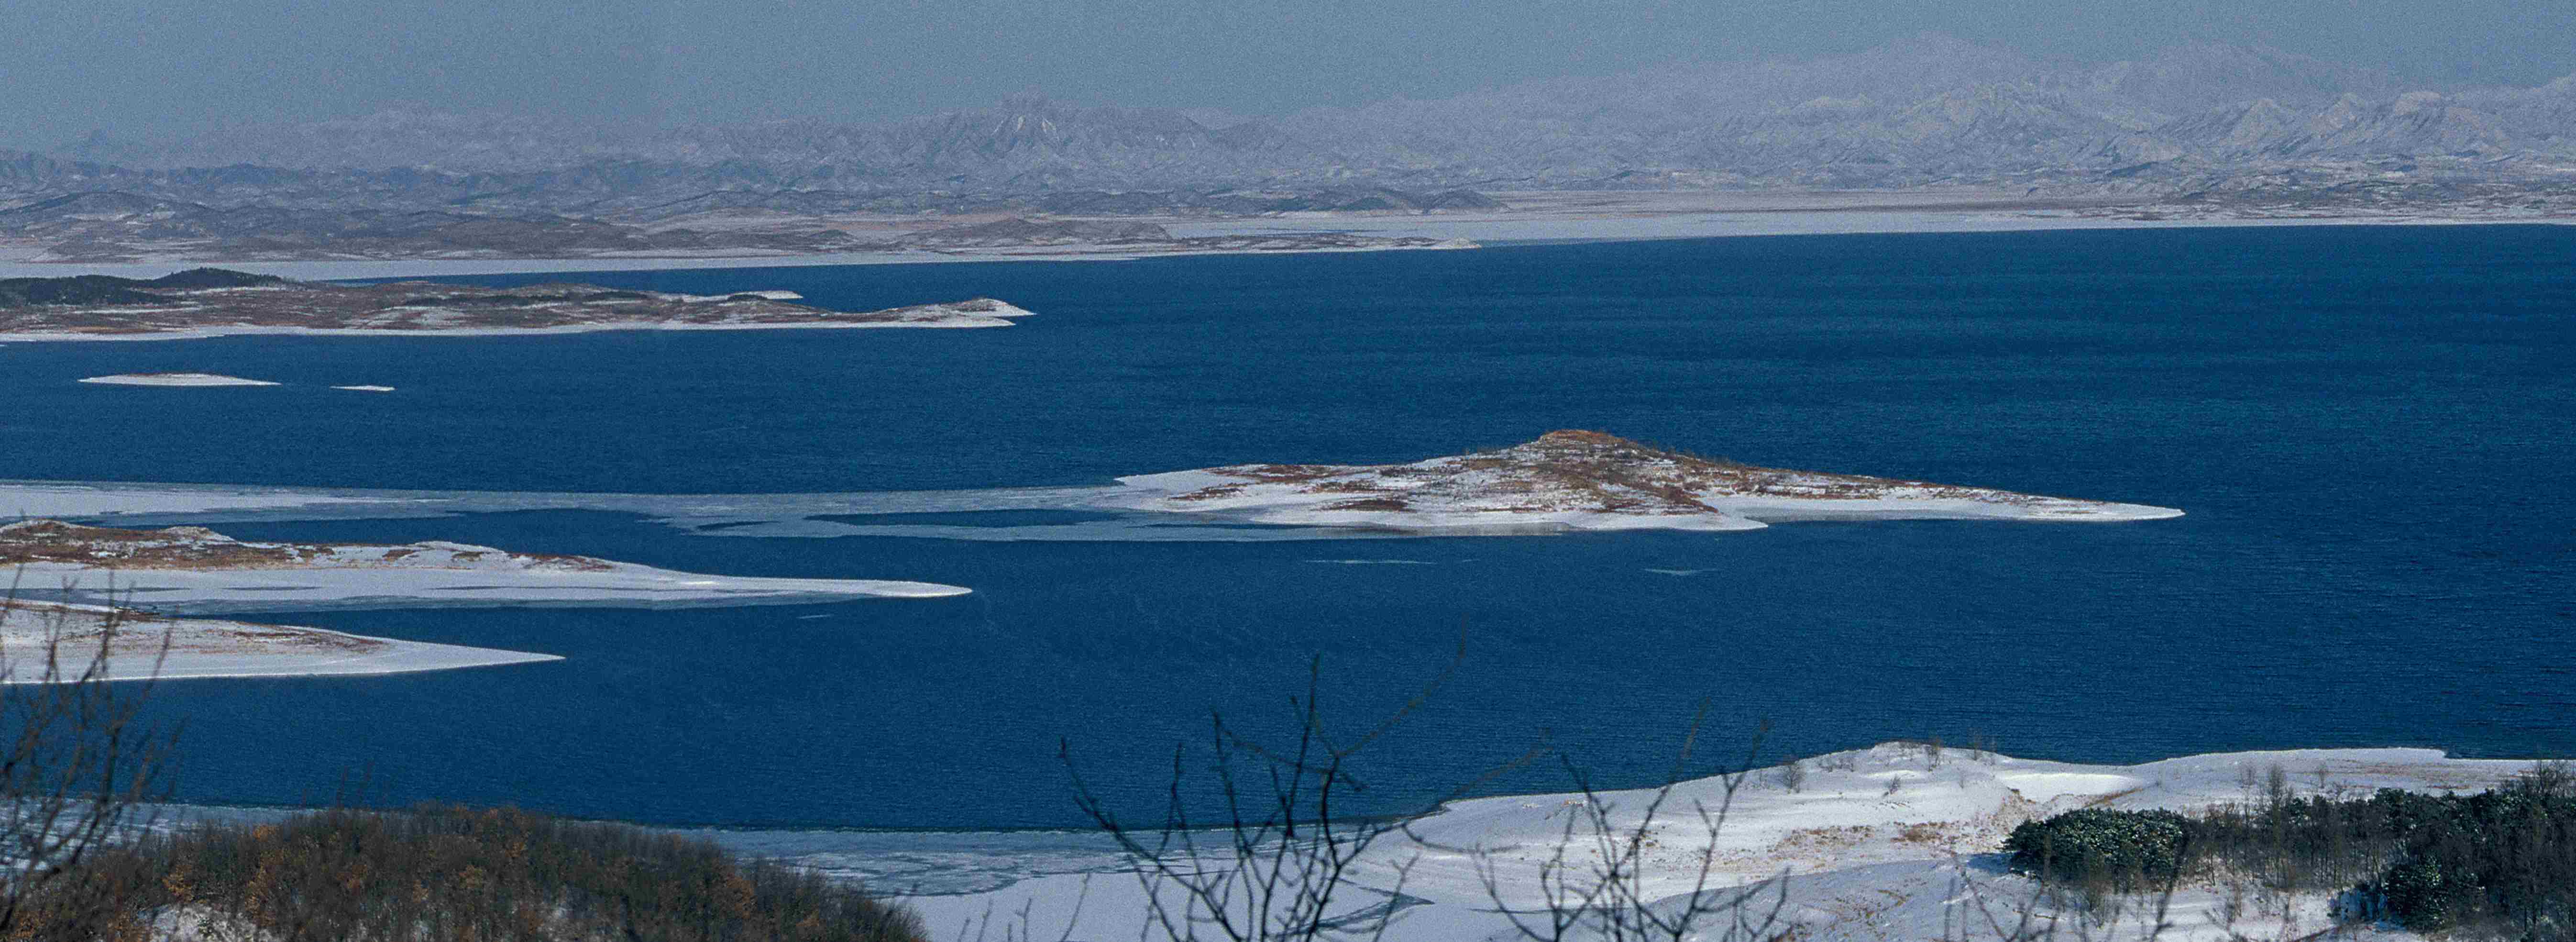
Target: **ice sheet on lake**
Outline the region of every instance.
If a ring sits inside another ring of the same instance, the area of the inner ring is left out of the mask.
[[[147,520],[160,515],[199,520],[330,519],[371,519],[435,514],[405,514],[400,497],[365,495],[392,495],[400,492],[368,492],[211,485],[42,482],[0,482],[0,513],[12,517],[99,520]]]
[[[844,493],[669,495],[591,493],[424,491],[164,484],[0,481],[0,514],[135,526],[237,522],[423,518],[458,514],[539,510],[585,510],[639,515],[698,535],[809,538],[884,536],[984,541],[1188,541],[1193,542],[1343,539],[1398,536],[1393,533],[1312,527],[1272,526],[1201,515],[1178,515],[1119,508],[1105,502],[1125,490],[1116,486]],[[990,513],[1000,511],[1086,511],[1098,519],[994,527],[909,521],[915,515]],[[851,518],[906,517],[906,522],[855,521]]]
[[[934,598],[966,594],[965,587],[899,580],[778,578],[687,573],[606,560],[599,570],[353,567],[195,570],[134,568],[109,572],[55,563],[26,563],[9,572],[22,598],[90,604],[129,604],[169,613],[204,614],[374,608],[543,607],[683,608],[828,602],[870,598]]]

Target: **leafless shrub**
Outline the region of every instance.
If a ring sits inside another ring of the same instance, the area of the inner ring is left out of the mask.
[[[1165,819],[1141,829],[1122,821],[1079,773],[1068,744],[1060,746],[1060,757],[1071,774],[1078,807],[1135,862],[1148,907],[1143,935],[1158,931],[1171,940],[1218,938],[1243,942],[1313,938],[1325,934],[1366,939],[1382,934],[1395,907],[1392,893],[1383,904],[1345,912],[1349,896],[1358,891],[1351,870],[1372,847],[1416,818],[1541,755],[1536,748],[1421,807],[1393,818],[1351,819],[1338,806],[1357,783],[1349,770],[1351,761],[1417,710],[1455,673],[1456,660],[1424,689],[1373,727],[1352,739],[1333,736],[1317,699],[1323,670],[1319,659],[1312,665],[1305,696],[1290,700],[1300,719],[1294,742],[1283,749],[1267,748],[1240,735],[1220,714],[1211,714],[1210,739],[1222,808],[1209,818],[1194,815],[1184,793],[1188,753],[1176,748]]]
[[[1557,841],[1538,869],[1538,890],[1546,905],[1539,912],[1526,913],[1509,904],[1500,871],[1489,857],[1479,859],[1479,869],[1488,897],[1528,942],[1566,942],[1572,938],[1608,942],[1769,942],[1784,935],[1787,884],[1779,878],[1736,887],[1715,888],[1718,837],[1745,781],[1745,772],[1720,770],[1714,778],[1720,794],[1714,803],[1693,797],[1687,809],[1675,809],[1675,798],[1705,720],[1705,706],[1687,730],[1673,770],[1663,785],[1644,792],[1632,824],[1623,820],[1621,803],[1593,787],[1588,776],[1569,762],[1580,796]],[[1696,824],[1705,837],[1685,864],[1689,890],[1673,895],[1647,857],[1660,843],[1659,836],[1674,820]],[[1751,767],[1763,736],[1757,733],[1739,770]]]
[[[1408,814],[1373,820],[1338,817],[1335,803],[1353,784],[1347,768],[1354,757],[1419,708],[1456,671],[1455,660],[1439,678],[1375,726],[1349,740],[1332,736],[1316,703],[1322,666],[1312,668],[1305,697],[1292,699],[1299,721],[1293,744],[1279,750],[1252,743],[1215,715],[1210,731],[1221,813],[1203,818],[1190,814],[1182,785],[1189,763],[1177,752],[1165,819],[1146,829],[1124,823],[1074,769],[1076,802],[1098,827],[1134,858],[1147,909],[1139,937],[1184,940],[1377,939],[1384,935],[1408,877],[1425,851],[1470,857],[1490,896],[1500,899],[1508,889],[1488,848],[1442,846],[1411,826],[1449,800],[1472,793],[1500,774],[1547,754],[1537,747]],[[1737,888],[1715,888],[1715,840],[1761,746],[1757,735],[1742,764],[1718,771],[1716,802],[1678,794],[1704,721],[1706,708],[1688,728],[1672,775],[1659,787],[1619,797],[1597,790],[1582,770],[1567,762],[1581,796],[1569,801],[1564,834],[1538,869],[1539,911],[1503,907],[1520,934],[1534,942],[1568,942],[1575,938],[1628,942],[1693,939],[1774,942],[1782,899],[1775,881]],[[1672,874],[1650,868],[1648,856],[1677,824],[1679,832],[1709,838],[1689,852],[1697,864],[1687,892],[1664,895]],[[1356,868],[1375,848],[1371,873],[1392,875],[1392,885],[1361,885]],[[1069,746],[1060,755],[1073,768]]]
[[[87,866],[94,857],[149,823],[151,804],[164,796],[169,737],[142,722],[140,714],[169,643],[165,632],[151,668],[128,682],[110,677],[110,649],[128,626],[127,610],[113,606],[94,616],[67,607],[20,603],[16,577],[0,597],[0,691],[0,805],[0,938],[80,938],[128,925],[134,917],[120,905],[144,876],[128,869]]]
[[[1776,768],[1773,774],[1774,780],[1787,791],[1794,793],[1801,790],[1807,774],[1803,760],[1794,759]]]

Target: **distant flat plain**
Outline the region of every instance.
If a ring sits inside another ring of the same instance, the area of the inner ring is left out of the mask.
[[[1507,210],[1418,214],[1315,213],[1233,218],[1174,216],[1081,217],[1161,224],[1179,238],[1327,232],[1499,242],[1580,242],[1742,236],[2371,224],[2570,223],[2572,219],[2441,215],[2337,215],[2255,218],[2153,218],[2153,196],[2036,197],[2011,189],[1963,188],[1931,190],[1775,190],[1491,191]],[[992,261],[1126,260],[1172,254],[1117,246],[1062,245],[941,252],[870,252],[800,255],[722,255],[500,259],[429,258],[397,260],[244,261],[187,255],[143,262],[86,265],[23,261],[32,255],[0,244],[0,277],[47,277],[80,272],[150,278],[206,263],[301,279],[368,279],[578,271],[613,271]],[[1005,213],[938,216],[859,214],[809,219],[852,232],[879,233],[992,221]],[[742,226],[775,225],[776,220],[746,218]]]

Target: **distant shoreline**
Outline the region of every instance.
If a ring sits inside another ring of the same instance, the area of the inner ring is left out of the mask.
[[[590,285],[551,285],[528,294],[474,285],[437,285],[438,294],[422,294],[419,282],[354,285],[315,281],[291,282],[268,276],[204,267],[161,279],[128,279],[99,275],[10,281],[29,300],[0,310],[0,343],[180,340],[244,334],[319,336],[521,336],[600,331],[860,328],[865,327],[960,328],[1006,327],[1035,313],[990,297],[850,313],[792,303],[795,292],[761,291],[715,296],[612,290]],[[91,377],[81,382],[134,385],[276,385],[205,373],[158,372]]]
[[[1540,211],[1371,216],[1321,215],[1219,220],[1155,219],[1180,237],[1342,232],[1368,236],[1458,238],[1485,244],[1610,242],[1765,236],[1929,234],[2330,226],[2576,225],[2576,217],[2505,218],[2438,215],[2149,220],[2071,215],[2073,207],[2026,199],[1925,201],[1922,194],[1844,194],[1844,205],[1775,206],[1752,198],[1737,206],[1687,205],[1659,209],[1650,198],[1596,209],[1567,204]],[[1442,250],[1407,247],[1286,250],[1142,252],[1115,246],[1065,246],[1050,250],[1001,248],[950,253],[872,252],[790,255],[369,260],[243,261],[212,257],[117,263],[0,261],[0,277],[55,277],[77,273],[153,277],[207,264],[304,280],[371,280],[419,277],[904,264],[1106,261],[1222,256]]]
[[[701,324],[622,321],[543,327],[466,327],[410,329],[366,328],[317,328],[294,326],[220,325],[164,331],[117,333],[81,332],[0,332],[0,344],[77,342],[82,343],[142,342],[205,339],[236,336],[373,337],[413,338],[436,337],[500,337],[545,336],[607,332],[901,329],[985,329],[996,325],[965,323],[872,323],[850,322]],[[151,386],[273,386],[279,383],[256,381],[153,381],[122,374],[78,380],[87,383]],[[391,391],[372,387],[334,386],[363,391]]]

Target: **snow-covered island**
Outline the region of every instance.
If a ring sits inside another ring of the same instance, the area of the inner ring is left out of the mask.
[[[115,680],[173,680],[197,678],[378,675],[562,660],[551,655],[363,636],[314,628],[207,619],[173,619],[124,608],[0,600],[0,683],[31,683],[80,679],[97,666],[99,678]],[[44,655],[50,647],[57,660],[49,678]]]
[[[1768,468],[1654,448],[1596,431],[1560,430],[1511,448],[1395,465],[1253,464],[1125,477],[1104,503],[1138,510],[1237,514],[1260,523],[1415,530],[1612,530],[1623,529],[1746,530],[1779,521],[1825,519],[2000,519],[2046,521],[2134,521],[2182,516],[2182,511],[2161,507],[2042,496],[1908,480]]]
[[[280,385],[279,383],[217,374],[190,372],[146,372],[148,373],[118,374],[83,378],[77,382],[92,384],[175,387],[259,387]]]
[[[129,603],[194,613],[341,606],[397,600],[409,605],[474,605],[519,604],[644,606],[730,605],[878,597],[923,598],[966,594],[966,588],[924,582],[701,575],[574,555],[518,553],[487,547],[436,541],[396,545],[250,542],[198,527],[139,530],[89,526],[39,519],[0,525],[0,571],[12,572],[21,597],[103,604]]]
[[[144,281],[97,275],[44,279],[15,279],[0,297],[0,341],[185,339],[242,334],[373,335],[511,335],[613,330],[728,330],[802,328],[1002,328],[1033,312],[987,297],[856,313],[795,303],[801,296],[789,291],[753,291],[719,295],[694,295],[616,289],[584,284],[546,284],[506,289],[427,282],[350,285],[300,281],[204,267]]]

